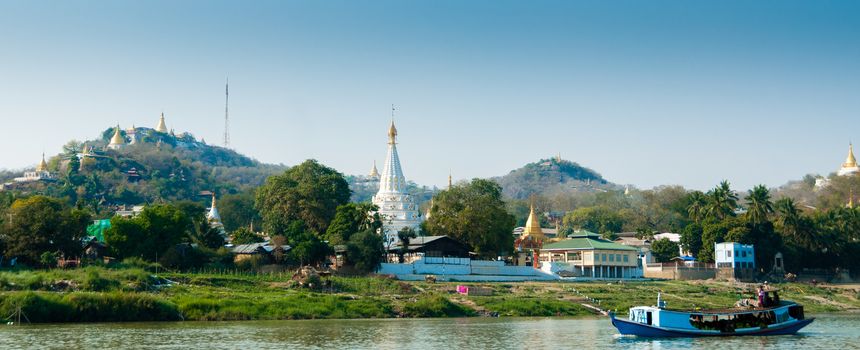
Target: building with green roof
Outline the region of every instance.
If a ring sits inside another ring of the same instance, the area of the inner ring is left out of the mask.
[[[616,243],[602,238],[596,233],[585,231],[577,231],[567,239],[545,244],[540,252],[540,261],[552,264],[554,272],[565,271],[574,276],[601,278],[634,278],[642,276],[642,269],[639,264],[637,248]]]

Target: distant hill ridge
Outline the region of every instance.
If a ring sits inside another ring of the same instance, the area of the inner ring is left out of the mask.
[[[582,166],[577,163],[557,158],[542,159],[537,162],[527,164],[521,168],[513,170],[507,175],[491,178],[503,188],[503,193],[510,198],[519,199],[526,199],[532,195],[547,195],[574,192],[589,192],[621,189],[620,186],[607,181],[598,172]]]

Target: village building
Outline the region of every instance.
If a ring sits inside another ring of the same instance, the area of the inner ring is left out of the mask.
[[[424,257],[446,257],[469,258],[469,249],[464,243],[447,236],[420,236],[410,239],[404,255],[404,262],[409,263],[413,262]],[[388,261],[397,261],[402,250],[402,242],[398,241],[388,249]]]
[[[572,234],[571,238],[544,245],[540,252],[540,260],[544,263],[552,263],[557,268],[570,273],[573,277],[612,278],[636,278],[642,276],[642,272],[638,259],[638,248],[615,243],[604,239],[597,234],[586,231],[579,231]]]
[[[730,242],[724,242],[720,243],[715,243],[714,251],[715,255],[715,263],[717,270],[717,278],[731,280],[750,281],[754,279],[755,269],[755,251],[753,245]]]
[[[397,130],[392,119],[388,133],[388,150],[386,160],[382,172],[379,177],[379,190],[372,198],[372,203],[379,208],[378,212],[382,218],[383,222],[382,233],[384,237],[384,247],[392,247],[397,240],[397,232],[408,226],[418,232],[422,218],[419,212],[418,207],[412,195],[406,192],[407,183],[402,170],[396,146]]]
[[[263,242],[259,243],[254,243],[237,245],[232,248],[232,252],[234,256],[234,262],[238,263],[242,261],[249,260],[255,257],[260,257],[266,259],[272,258],[274,252],[277,247],[272,245],[268,242]],[[281,248],[285,253],[292,249],[290,245],[282,245]]]

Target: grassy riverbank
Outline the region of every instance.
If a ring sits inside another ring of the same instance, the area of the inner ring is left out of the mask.
[[[161,273],[157,276],[141,267],[106,268],[89,267],[71,270],[0,272],[0,316],[16,319],[19,314],[33,322],[157,321],[162,320],[218,320],[423,317],[452,317],[486,315],[515,316],[584,316],[592,313],[580,304],[586,303],[605,309],[616,309],[623,312],[632,305],[654,304],[657,291],[661,291],[671,308],[707,308],[731,306],[741,295],[748,295],[743,286],[723,282],[703,281],[685,282],[673,281],[609,283],[605,282],[571,283],[548,282],[467,284],[492,289],[491,296],[465,296],[454,293],[457,283],[402,282],[381,277],[334,277],[323,279],[319,289],[311,290],[301,287],[287,274],[262,275],[219,273]],[[780,285],[783,298],[802,302],[810,313],[855,311],[860,309],[857,290],[847,288],[816,287],[799,284]]]

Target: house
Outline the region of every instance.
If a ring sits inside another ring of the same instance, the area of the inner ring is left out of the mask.
[[[544,245],[540,252],[540,259],[543,265],[550,265],[553,273],[565,271],[573,276],[600,278],[633,278],[643,276],[637,258],[639,252],[638,248],[620,244],[601,238],[598,234],[586,231],[577,231],[567,239]]]
[[[269,244],[269,242],[264,242],[260,243],[256,243],[237,245],[233,247],[232,252],[234,255],[234,262],[240,262],[251,258],[255,256],[261,256],[270,257],[272,254],[276,247]],[[283,245],[282,249],[286,252],[292,248],[288,245]]]
[[[627,246],[634,247],[638,249],[637,259],[641,262],[644,267],[644,263],[645,264],[654,262],[650,247],[651,247],[651,241],[647,239],[643,238],[637,238],[633,235],[627,235],[627,233],[620,233],[616,239],[613,242]]]
[[[715,262],[717,270],[717,278],[722,279],[744,281],[750,281],[754,279],[755,269],[755,254],[753,245],[730,242],[724,242],[722,243],[715,243]]]
[[[405,256],[407,263],[423,257],[461,257],[465,258],[469,257],[469,249],[464,243],[447,236],[421,236],[410,239],[408,247]],[[389,261],[395,261],[399,256],[402,246],[400,241],[397,241],[388,249]]]

